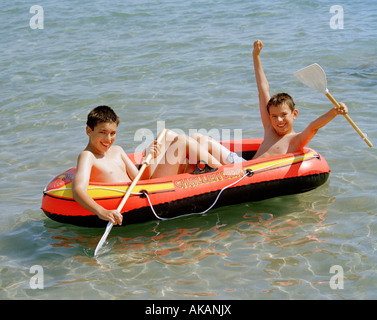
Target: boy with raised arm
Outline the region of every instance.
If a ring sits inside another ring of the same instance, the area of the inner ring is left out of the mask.
[[[327,124],[339,114],[346,114],[348,110],[345,104],[340,103],[340,109],[332,108],[326,113],[310,123],[306,129],[300,133],[296,133],[293,129],[293,123],[298,115],[298,111],[291,96],[286,93],[280,93],[276,94],[270,98],[268,82],[263,70],[260,57],[260,53],[263,47],[263,43],[259,40],[254,42],[253,58],[255,75],[259,96],[259,103],[261,119],[264,129],[264,139],[253,159],[262,158],[289,153],[302,151],[304,147],[308,144],[320,128]],[[219,143],[210,137],[196,134],[192,136],[202,145],[206,145],[210,153],[224,165],[246,161],[235,153],[230,151]]]
[[[293,129],[293,121],[297,118],[298,112],[293,101],[292,97],[285,93],[278,93],[270,98],[269,91],[269,85],[261,64],[260,53],[263,47],[263,43],[258,39],[254,44],[253,56],[255,75],[259,96],[259,102],[261,118],[264,129],[264,139],[254,158],[261,158],[293,152],[302,151],[304,147],[308,144],[320,128],[324,126],[340,114],[346,114],[348,110],[345,104],[340,103],[340,109],[332,108],[326,113],[310,123],[305,130],[300,133],[295,133]]]

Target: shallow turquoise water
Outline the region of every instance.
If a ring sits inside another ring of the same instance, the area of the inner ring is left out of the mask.
[[[2,206],[0,217],[0,299],[348,299],[376,299],[376,273],[376,150],[368,148],[344,119],[339,117],[319,132],[310,145],[325,157],[332,171],[329,180],[324,186],[307,193],[217,209],[203,216],[192,216],[170,221],[154,222],[113,229],[105,253],[95,260],[92,254],[103,230],[80,228],[51,221],[40,210],[42,190],[52,177],[75,164],[77,155],[87,143],[84,127],[87,113],[94,106],[104,104],[111,105],[122,118],[116,142],[132,153],[140,142],[134,139],[138,129],[157,131],[157,121],[165,121],[166,127],[187,132],[191,129],[241,129],[244,137],[263,137],[258,111],[258,97],[253,75],[251,49],[253,41],[259,38],[265,43],[262,58],[272,93],[286,91],[292,94],[299,109],[299,117],[295,124],[297,132],[331,107],[326,97],[298,82],[291,74],[304,66],[317,62],[326,70],[329,88],[335,98],[348,104],[352,118],[373,142],[377,141],[375,102],[377,98],[376,3],[365,1],[344,4],[344,30],[330,28],[330,4],[326,1],[251,1],[200,2],[196,1],[114,1],[107,3],[92,1],[48,2],[39,4],[44,8],[44,29],[31,29],[29,8],[36,3],[26,1],[7,4],[2,13],[2,21],[8,21],[0,31],[1,100],[0,198]],[[332,289],[330,267],[340,265],[344,272],[344,289]],[[32,289],[33,275],[31,268],[36,265],[43,268],[43,289]]]

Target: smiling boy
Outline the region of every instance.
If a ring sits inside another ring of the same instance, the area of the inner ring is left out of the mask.
[[[310,141],[314,137],[318,130],[340,114],[346,114],[348,110],[345,104],[340,103],[340,109],[333,108],[309,124],[305,130],[300,133],[294,133],[293,124],[298,115],[298,111],[291,96],[285,93],[278,93],[270,98],[268,82],[263,70],[260,57],[260,53],[263,47],[263,43],[258,39],[254,44],[253,56],[255,75],[259,96],[259,102],[261,118],[264,129],[264,139],[254,158],[261,158],[293,152],[300,152]]]
[[[276,94],[270,98],[268,82],[263,70],[260,57],[260,53],[263,47],[263,43],[259,40],[254,42],[253,57],[256,81],[259,95],[259,103],[261,118],[264,129],[264,139],[253,158],[253,159],[262,158],[296,152],[301,152],[304,148],[316,134],[318,130],[340,114],[346,114],[348,110],[345,104],[340,103],[340,109],[332,108],[326,113],[310,123],[306,129],[300,133],[296,133],[293,128],[293,124],[298,115],[298,111],[295,107],[295,103],[290,95],[286,93],[280,93]],[[232,152],[213,138],[196,133],[192,137],[208,150],[214,157],[224,165],[238,163],[246,161],[234,152]]]
[[[96,214],[101,219],[112,222],[114,224],[122,224],[122,216],[117,210],[108,210],[97,204],[87,193],[89,182],[104,183],[119,183],[130,182],[137,176],[138,172],[137,168],[129,158],[121,146],[114,145],[119,119],[115,112],[109,106],[98,106],[89,113],[87,119],[86,133],[89,138],[88,144],[78,157],[76,173],[73,182],[73,194],[75,201],[88,210]],[[142,178],[150,173],[146,170]]]

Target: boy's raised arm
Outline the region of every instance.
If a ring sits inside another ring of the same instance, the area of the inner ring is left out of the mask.
[[[267,104],[270,99],[269,89],[269,85],[262,66],[260,57],[260,53],[263,47],[263,43],[259,40],[254,41],[253,58],[255,75],[259,96],[259,101],[261,117],[262,122],[265,129],[270,123],[270,121],[267,109]]]

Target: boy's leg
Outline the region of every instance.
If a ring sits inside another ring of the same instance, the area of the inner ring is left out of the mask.
[[[201,134],[197,133],[194,134],[190,136],[194,139],[205,149],[219,162],[223,165],[229,164],[226,160],[228,157],[231,151],[214,139],[208,136],[205,136]]]
[[[170,175],[169,172],[169,163],[167,157],[167,152],[171,146],[173,144],[174,144],[178,136],[176,133],[170,130],[167,130],[165,137],[162,142],[162,144],[160,148],[160,153],[158,157],[154,159],[152,159],[150,166],[151,178],[153,178],[165,176]]]
[[[187,149],[187,154],[189,158],[189,163],[191,164],[195,164],[200,160],[202,160],[206,162],[209,166],[214,168],[222,166],[222,163],[215,157],[214,157],[206,146],[201,144],[195,139],[192,137],[186,136],[186,141],[187,141],[186,145]]]
[[[188,137],[185,135],[179,135],[172,131],[168,130],[165,140],[161,149],[160,155],[156,160],[151,167],[151,178],[156,178],[169,176],[174,175],[181,173],[186,172],[189,166],[189,162],[188,158],[189,150]]]
[[[212,167],[218,167],[222,165],[219,161],[208,152],[207,149],[202,146],[194,139],[185,135],[177,135],[174,133],[167,136],[173,137],[173,141],[169,145],[166,143],[164,148],[160,152],[165,154],[161,157],[158,157],[156,162],[151,169],[152,174],[151,178],[163,177],[166,176],[173,175],[185,172],[190,172],[195,168],[197,161],[202,160]]]

